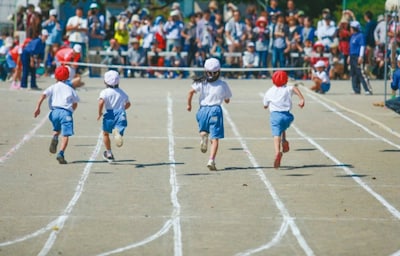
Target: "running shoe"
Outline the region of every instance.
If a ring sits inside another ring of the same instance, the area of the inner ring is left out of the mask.
[[[113,129],[112,133],[114,137],[115,142],[117,147],[121,147],[123,144],[123,139],[120,133],[118,128],[114,128],[116,129]]]
[[[207,152],[208,142],[208,134],[203,135],[201,136],[200,149],[202,153],[206,153]]]
[[[58,154],[56,158],[60,164],[67,164],[67,162],[64,157],[63,155],[59,154]]]
[[[215,161],[210,159],[208,162],[207,167],[208,167],[210,171],[217,171],[216,164],[215,166]]]
[[[277,169],[280,167],[281,160],[282,156],[282,153],[280,152],[276,155],[274,163],[274,168]]]
[[[289,142],[285,140],[285,141],[282,142],[282,149],[283,153],[289,152],[290,148],[289,147]]]
[[[49,149],[50,153],[55,154],[57,151],[58,139],[52,138],[51,143]]]
[[[107,154],[107,151],[104,151],[103,154],[103,158],[110,163],[114,162],[114,158],[113,154]]]

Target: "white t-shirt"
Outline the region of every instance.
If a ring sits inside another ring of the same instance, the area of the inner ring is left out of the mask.
[[[125,110],[125,104],[129,102],[129,97],[124,91],[119,88],[107,88],[103,90],[100,93],[99,99],[103,99],[105,104],[104,105],[105,109],[108,110]]]
[[[225,99],[229,99],[233,96],[232,95],[231,91],[227,83],[221,80],[216,80],[216,81],[209,83],[211,82],[203,82],[205,83],[200,82],[194,83],[192,84],[192,88],[197,92],[195,93],[200,93],[199,98],[199,104],[202,106],[210,106],[221,105]]]
[[[86,32],[81,32],[73,30],[67,32],[68,36],[69,35],[68,39],[70,42],[79,43],[85,43],[87,39]],[[87,29],[88,27],[88,25],[87,20],[81,17],[76,16],[72,16],[74,17],[69,18],[67,22],[67,27],[71,25],[74,26],[78,25],[79,23],[79,28],[83,28]]]
[[[320,72],[318,71],[314,71],[315,76],[321,79],[322,83],[330,83],[330,80],[328,75],[326,71],[324,70]]]
[[[264,106],[268,106],[270,112],[279,111],[279,112],[286,111],[290,111],[292,107],[293,86],[283,85],[285,86],[278,87],[274,85],[273,87],[272,87],[268,90],[267,91],[264,96],[263,101]]]
[[[73,103],[77,103],[80,100],[75,90],[70,86],[62,82],[57,82],[57,83],[47,88],[43,93],[44,94],[45,94],[48,99],[49,103],[49,108],[51,109],[58,108],[62,108],[70,111],[73,112],[73,108],[72,107]]]

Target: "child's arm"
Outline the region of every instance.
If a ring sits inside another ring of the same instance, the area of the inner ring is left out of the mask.
[[[102,99],[99,100],[98,109],[98,115],[97,120],[100,120],[103,114],[102,109],[103,111],[104,105],[104,100]]]
[[[125,110],[127,110],[131,105],[131,103],[129,101],[125,103]]]
[[[74,111],[77,109],[78,103],[76,102],[74,103],[73,103],[72,107]]]
[[[301,92],[297,87],[293,87],[293,90],[295,94],[299,97],[300,101],[298,105],[301,108],[303,108],[305,104],[305,101],[303,96]]]
[[[37,106],[34,113],[34,115],[35,119],[38,115],[39,117],[40,112],[40,108],[42,103],[46,97],[46,95],[44,94],[42,94],[38,101]]]
[[[195,90],[193,89],[189,91],[187,102],[187,110],[190,112],[192,108],[192,99],[195,92]]]

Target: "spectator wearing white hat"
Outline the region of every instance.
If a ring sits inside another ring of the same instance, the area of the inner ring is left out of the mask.
[[[372,95],[372,88],[369,82],[369,78],[367,76],[364,71],[364,61],[366,45],[364,36],[361,32],[361,27],[359,22],[354,20],[350,22],[350,29],[351,33],[350,44],[350,50],[348,60],[349,65],[350,63],[350,72],[352,83],[352,88],[355,94],[361,94],[361,88],[360,83],[363,87],[366,95]]]
[[[164,34],[165,32],[166,44],[166,51],[169,52],[171,51],[173,47],[178,46],[178,47],[182,47],[181,42],[182,37],[181,34],[184,28],[184,24],[180,18],[180,11],[175,9],[170,12],[170,15],[168,19],[163,28]]]
[[[43,29],[40,36],[30,41],[23,50],[21,56],[22,66],[22,70],[21,89],[27,89],[28,85],[28,76],[32,77],[30,81],[30,86],[32,90],[41,90],[37,85],[36,80],[36,70],[40,65],[40,64],[44,58],[45,48],[45,42],[49,35],[47,30]]]
[[[123,144],[123,136],[128,124],[127,119],[126,111],[131,105],[128,95],[119,87],[120,79],[119,73],[113,70],[109,70],[104,75],[104,82],[107,87],[100,92],[98,107],[98,113],[97,120],[103,119],[102,125],[103,135],[103,142],[106,149],[103,153],[103,158],[110,163],[115,160],[112,152],[109,134],[113,134],[115,142],[117,147],[121,147]]]
[[[199,103],[200,107],[196,115],[196,118],[198,123],[199,133],[201,137],[200,149],[202,153],[206,153],[207,151],[209,136],[211,141],[211,145],[210,156],[207,165],[210,171],[217,171],[215,160],[217,153],[220,139],[224,138],[224,133],[223,112],[221,106],[224,102],[229,103],[232,96],[231,91],[227,83],[219,79],[220,73],[220,63],[218,59],[214,58],[210,58],[205,61],[204,68],[204,76],[194,80],[191,90],[189,92],[187,102],[187,110],[192,111],[192,99],[195,93],[199,93]]]
[[[130,39],[130,43],[131,45],[128,50],[127,55],[127,61],[130,66],[144,66],[145,64],[146,58],[146,54],[144,50],[140,46],[139,40],[135,37]],[[143,70],[135,69],[131,69],[131,73],[130,75],[131,77],[135,77],[135,73],[139,73],[143,78],[144,73]]]
[[[326,70],[326,65],[324,61],[323,60],[319,60],[314,66],[315,70],[313,70],[311,79],[313,80],[314,84],[310,89],[318,93],[325,94],[330,88],[330,79],[328,74]]]
[[[49,35],[46,41],[45,54],[45,62],[46,64],[48,58],[48,54],[51,50],[54,44],[62,45],[62,38],[63,30],[60,23],[57,18],[57,10],[52,8],[49,12],[49,18],[41,23],[42,29],[46,29],[48,31]],[[45,75],[49,75],[46,70]]]
[[[242,60],[243,66],[243,68],[258,68],[259,66],[260,60],[258,52],[255,51],[255,45],[252,41],[248,41],[250,42],[247,42],[247,49],[243,54]],[[250,71],[245,71],[245,78],[249,78],[253,75],[256,78],[258,76],[258,72],[256,71],[248,72]]]

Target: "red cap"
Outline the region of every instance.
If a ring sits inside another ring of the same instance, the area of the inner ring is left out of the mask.
[[[285,85],[288,81],[288,77],[286,72],[284,71],[277,71],[273,74],[272,79],[273,83],[278,87]]]
[[[56,68],[55,73],[55,78],[59,81],[64,81],[68,79],[69,77],[69,71],[67,67],[65,66],[60,66]]]

